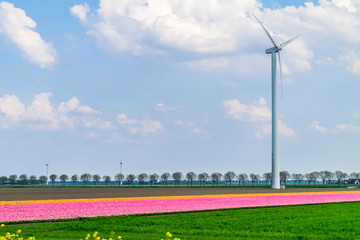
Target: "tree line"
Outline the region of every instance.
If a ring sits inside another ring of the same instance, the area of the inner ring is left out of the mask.
[[[74,185],[77,185],[81,181],[85,186],[89,184],[98,185],[103,180],[104,185],[110,185],[112,181],[116,181],[120,186],[124,181],[128,185],[133,185],[136,180],[139,185],[152,185],[161,184],[167,186],[170,181],[176,186],[179,186],[182,181],[186,181],[187,186],[192,186],[196,180],[200,186],[211,183],[218,186],[220,181],[225,181],[225,184],[233,185],[234,181],[240,185],[244,185],[250,181],[252,185],[257,184],[261,181],[267,185],[271,183],[272,173],[268,172],[261,175],[252,173],[248,175],[244,173],[237,174],[231,170],[223,174],[216,172],[211,174],[205,173],[196,174],[195,172],[189,172],[184,175],[180,172],[170,173],[166,172],[160,175],[156,174],[157,173],[151,174],[142,173],[138,175],[132,174],[125,175],[120,173],[115,175],[113,179],[107,175],[101,177],[99,174],[95,174],[85,173],[79,176],[80,175],[75,174],[70,177],[66,174],[59,175],[52,174],[48,177],[43,175],[38,177],[35,175],[27,176],[26,174],[5,176],[0,176],[0,184],[20,184],[24,185],[31,184],[45,184],[49,182],[53,185],[59,181],[64,185],[70,182]],[[348,174],[341,171],[337,171],[333,172],[325,170],[326,171],[315,171],[303,174],[301,173],[295,173],[291,174],[286,171],[280,171],[280,179],[281,183],[286,185],[290,181],[299,185],[304,182],[315,185],[319,180],[323,184],[329,184],[335,181],[339,184],[344,183],[347,178],[348,183],[358,184],[360,180],[360,173],[355,172]]]

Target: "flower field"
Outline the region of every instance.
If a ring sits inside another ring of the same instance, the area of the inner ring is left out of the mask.
[[[81,217],[86,217],[109,216],[154,213],[189,211],[216,209],[236,208],[266,206],[291,205],[337,202],[360,201],[360,191],[353,191],[351,192],[318,192],[296,193],[279,193],[257,194],[240,194],[218,195],[177,196],[157,197],[114,198],[84,199],[41,200],[27,201],[0,201],[0,222],[4,223],[8,222],[57,219],[67,219]]]

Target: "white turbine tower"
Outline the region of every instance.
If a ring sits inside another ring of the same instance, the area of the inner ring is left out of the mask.
[[[279,168],[278,149],[277,142],[278,128],[277,111],[277,107],[276,74],[277,70],[276,63],[277,59],[276,58],[276,54],[278,54],[280,73],[281,85],[282,87],[282,68],[281,64],[280,51],[291,42],[296,39],[299,35],[286,41],[279,45],[277,45],[273,38],[272,38],[270,34],[264,26],[255,15],[253,15],[267,34],[274,47],[266,49],[265,52],[267,54],[271,54],[272,74],[272,189],[280,189],[280,175]]]
[[[49,163],[45,163],[46,169],[46,179],[47,177],[46,181],[46,185],[48,185],[48,169]]]

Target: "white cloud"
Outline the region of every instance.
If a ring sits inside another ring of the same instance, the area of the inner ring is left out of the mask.
[[[329,131],[329,129],[320,125],[318,121],[315,120],[308,126],[314,129],[319,132],[324,133],[330,132]]]
[[[19,8],[14,7],[13,3],[5,2],[0,2],[0,33],[4,34],[7,38],[13,42],[22,52],[25,58],[34,63],[38,65],[42,68],[51,68],[56,62],[56,58],[57,52],[53,47],[51,43],[46,42],[41,38],[40,34],[35,31],[36,26],[36,22],[32,19],[26,15],[25,11]]]
[[[75,97],[74,97],[69,100],[70,101],[65,102],[61,102],[58,107],[58,111],[63,113],[72,112],[72,111],[80,113],[96,114],[99,113],[99,112],[95,110],[88,106],[86,106],[80,105],[80,101]]]
[[[118,114],[117,119],[118,123],[121,125],[127,125],[127,127],[128,131],[132,134],[143,134],[154,133],[164,128],[161,123],[162,122],[148,119],[141,119],[141,120],[133,118],[128,118],[126,114],[122,113],[123,114]]]
[[[263,138],[266,136],[271,134],[271,112],[267,105],[267,104],[264,98],[260,98],[260,99],[252,104],[244,104],[240,102],[240,101],[236,99],[224,101],[222,104],[225,109],[228,116],[237,121],[246,122],[250,122],[255,124],[257,128],[255,135],[258,138]],[[295,133],[292,128],[287,127],[279,118],[278,123],[278,130],[281,135],[288,137],[295,137]]]
[[[356,12],[359,6],[359,3],[354,2],[356,1],[350,0],[333,0],[332,2],[337,6],[341,8],[345,8],[348,11],[352,13]]]
[[[357,126],[352,123],[347,123],[349,124],[337,124],[336,126],[336,130],[339,132],[346,132],[360,134],[360,126]]]
[[[350,72],[355,74],[360,75],[360,54],[358,54],[353,51],[346,54],[341,55],[339,59],[345,63],[346,69]]]
[[[255,136],[260,139],[264,139],[267,136],[271,135],[271,124],[260,124],[257,131],[255,132]],[[282,135],[290,138],[294,138],[295,137],[295,133],[294,130],[288,127],[280,120],[278,120],[278,133]]]
[[[319,63],[332,63],[332,59],[339,59],[346,64],[347,70],[353,73],[359,74],[359,57],[350,55],[343,55],[347,51],[360,52],[360,4],[358,0],[320,0],[315,4],[309,1],[298,7],[288,6],[283,8],[269,9],[263,7],[259,0],[211,0],[205,1],[181,0],[141,0],[137,1],[129,0],[101,0],[96,14],[92,15],[92,20],[87,14],[89,9],[84,5],[76,5],[71,9],[72,14],[87,22],[88,34],[94,36],[103,47],[109,48],[113,51],[126,52],[137,54],[158,54],[175,59],[174,63],[182,63],[187,66],[206,71],[224,71],[238,75],[247,75],[259,74],[258,68],[265,69],[264,63],[259,65],[256,57],[250,58],[240,58],[244,54],[250,56],[258,54],[261,48],[271,47],[271,43],[257,22],[249,16],[254,13],[263,21],[272,33],[275,40],[280,43],[300,33],[301,37],[286,47],[282,52],[285,75],[298,71],[310,71],[315,52]]]
[[[295,137],[295,133],[294,130],[288,127],[280,120],[278,120],[278,123],[279,133],[287,137]]]
[[[204,131],[200,128],[194,128],[192,129],[193,133],[200,134]]]
[[[230,0],[227,1],[211,0],[205,2],[186,0],[179,1],[159,0],[135,1],[127,0],[123,1],[111,0],[101,0],[98,12],[99,21],[94,27],[93,33],[96,37],[101,39],[112,45],[118,50],[123,51],[137,52],[149,48],[155,48],[147,40],[155,41],[155,44],[160,44],[167,47],[188,51],[205,53],[210,52],[228,52],[236,49],[237,45],[237,38],[231,33],[230,24],[236,24],[237,28],[236,20],[246,19],[246,12],[255,10],[261,5],[255,0],[242,1]]]
[[[270,109],[266,106],[266,102],[264,98],[260,98],[258,101],[253,104],[248,104],[250,105],[243,104],[238,100],[237,99],[229,100],[223,102],[223,106],[226,110],[226,114],[232,118],[238,121],[243,121],[254,122],[258,121],[263,122],[270,121],[271,119],[271,113]]]
[[[255,12],[261,18],[273,20],[270,16],[277,13],[268,9],[261,11],[262,5],[258,0],[245,0],[241,1],[233,0],[209,0],[205,2],[188,0],[151,0],[133,1],[101,0],[93,24],[89,26],[88,34],[94,36],[101,45],[112,50],[137,54],[158,54],[174,58],[178,57],[177,51],[183,52],[182,59],[175,59],[175,62],[181,63],[192,68],[208,71],[226,71],[238,75],[260,73],[262,72],[257,70],[265,65],[259,65],[259,57],[264,63],[265,53],[260,57],[257,50],[261,44],[264,48],[270,44],[266,36],[256,21],[248,15]],[[285,57],[284,74],[300,70],[305,71],[311,68],[310,64],[313,54],[301,37],[286,48],[289,57]],[[276,21],[283,23],[284,19],[291,18],[291,26],[286,27],[282,24],[276,27],[277,31],[292,34],[300,24],[295,13],[287,13],[284,8]],[[284,35],[275,35],[282,40],[287,40],[290,36]],[[295,10],[300,12],[300,8]]]
[[[182,125],[185,123],[181,120],[175,120],[174,123],[176,125]]]
[[[335,133],[337,134],[345,132],[350,133],[355,133],[359,134],[360,132],[360,126],[358,126],[352,123],[346,123],[348,124],[341,123],[336,125],[334,129],[330,129],[322,126],[320,126],[318,121],[313,121],[313,123],[308,126],[319,132],[324,133]]]
[[[317,58],[316,63],[320,65],[333,64],[334,62],[334,60],[330,57],[325,57],[321,59],[318,59]]]
[[[26,128],[28,129],[57,130],[65,128],[79,128],[77,127],[105,129],[111,127],[111,123],[103,121],[99,118],[93,118],[91,115],[99,112],[87,106],[80,105],[79,100],[75,97],[66,102],[61,102],[58,107],[54,107],[50,102],[51,93],[41,93],[34,96],[34,100],[27,107],[16,95],[5,95],[0,98],[0,123],[3,128]],[[71,113],[79,113],[75,115]]]
[[[183,65],[188,67],[192,69],[198,69],[202,71],[209,72],[218,72],[227,73],[229,72],[237,76],[255,76],[264,74],[258,69],[264,69],[270,65],[270,59],[264,54],[249,54],[243,53],[235,56],[217,57],[211,57],[205,56],[201,59],[181,62],[179,65]],[[286,73],[286,66],[283,62],[283,72]]]
[[[99,118],[94,119],[92,118],[82,118],[82,121],[85,127],[89,128],[100,129],[108,129],[112,127],[112,123],[108,121],[105,121]]]
[[[4,97],[0,98],[0,109],[1,113],[5,114],[7,118],[9,118],[15,121],[18,121],[20,117],[20,116],[24,115],[25,111],[25,105],[21,102],[19,98],[13,95],[5,95]]]
[[[155,110],[164,112],[169,111],[175,111],[179,109],[176,107],[168,107],[166,106],[162,103],[158,103],[157,105],[156,103]]]
[[[85,22],[87,20],[87,16],[90,11],[90,9],[87,3],[83,4],[75,5],[70,9],[70,13],[76,17],[77,17],[83,22]]]

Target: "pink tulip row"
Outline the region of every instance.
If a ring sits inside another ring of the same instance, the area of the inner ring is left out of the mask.
[[[251,196],[227,197],[209,197],[177,199],[165,199],[139,200],[119,201],[75,202],[55,203],[28,204],[6,205],[0,205],[0,222],[32,220],[66,219],[80,217],[86,217],[107,216],[136,214],[170,212],[216,209],[250,207],[306,204],[315,203],[342,202],[351,201],[360,201],[360,192],[347,193],[311,194],[285,195],[273,195]]]

